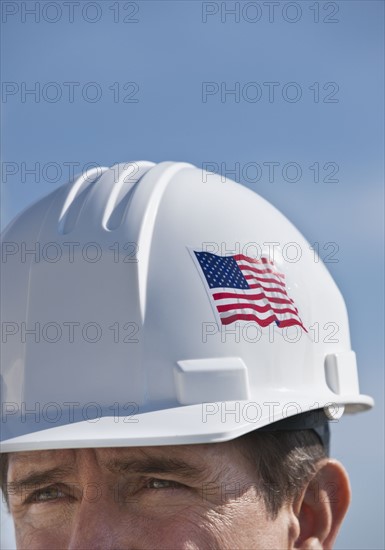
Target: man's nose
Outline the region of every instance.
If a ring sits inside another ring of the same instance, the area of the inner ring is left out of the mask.
[[[134,519],[126,510],[123,518],[120,514],[119,510],[110,499],[100,498],[92,502],[85,500],[81,502],[73,519],[69,542],[68,546],[68,550],[134,550],[139,547],[138,540],[140,540],[136,523]]]

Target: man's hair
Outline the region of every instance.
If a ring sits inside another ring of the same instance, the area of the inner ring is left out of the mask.
[[[301,494],[303,489],[317,471],[317,465],[322,459],[327,458],[327,453],[320,439],[314,430],[310,429],[295,430],[255,431],[238,438],[244,443],[248,457],[255,465],[258,482],[258,486],[268,514],[271,519],[275,519],[283,505],[291,501]]]
[[[8,460],[8,454],[0,454],[0,486],[7,505],[8,505],[8,499],[7,482]]]
[[[255,431],[240,437],[236,441],[240,443],[242,449],[255,466],[258,482],[257,486],[260,492],[270,519],[275,519],[283,505],[299,495],[306,484],[317,470],[317,463],[327,456],[324,448],[318,436],[312,429],[299,430]],[[0,459],[0,484],[7,506],[9,501],[7,482],[8,454],[1,454]]]

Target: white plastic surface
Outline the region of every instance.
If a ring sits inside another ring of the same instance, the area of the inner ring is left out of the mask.
[[[4,265],[2,281],[2,320],[11,323],[1,357],[2,451],[94,446],[185,444],[231,439],[273,421],[329,403],[345,404],[347,413],[371,408],[372,399],[359,393],[355,364],[350,348],[348,320],[343,298],[321,260],[316,262],[308,242],[283,215],[261,197],[242,186],[202,171],[188,164],[139,162],[122,165],[122,170],[108,169],[94,182],[76,181],[61,187],[25,211],[5,232],[3,240],[31,250],[38,242],[42,252],[38,261],[30,254],[23,259],[20,253],[9,254]],[[273,263],[285,276],[286,287],[308,332],[296,326],[284,329],[271,325],[264,328],[243,320],[226,327],[219,326],[211,300],[190,251],[209,250],[220,256],[234,255],[233,249],[250,256],[259,248],[265,257],[271,257],[271,243],[275,243]],[[338,338],[315,338],[311,327],[322,327],[331,322],[338,328]],[[287,260],[288,242],[302,252],[296,261]],[[56,261],[49,261],[58,249],[62,256]],[[333,362],[332,357],[338,357],[338,369]]]

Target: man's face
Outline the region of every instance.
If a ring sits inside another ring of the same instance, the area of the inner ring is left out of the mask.
[[[284,506],[275,520],[269,519],[258,485],[255,468],[252,462],[235,442],[215,444],[155,447],[63,450],[14,453],[10,455],[8,475],[10,507],[15,523],[18,548],[29,549],[135,550],[144,549],[192,550],[213,549],[266,549],[290,548],[294,519],[288,506]]]

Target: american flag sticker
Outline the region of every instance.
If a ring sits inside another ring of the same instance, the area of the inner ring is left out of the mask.
[[[190,253],[199,272],[214,310],[215,315],[222,325],[228,325],[240,320],[247,321],[253,321],[262,327],[275,323],[280,328],[298,325],[307,333],[294,302],[288,295],[285,282],[285,275],[277,271],[272,260],[266,257],[256,259],[240,254],[222,256],[203,251],[197,251],[189,248]]]

